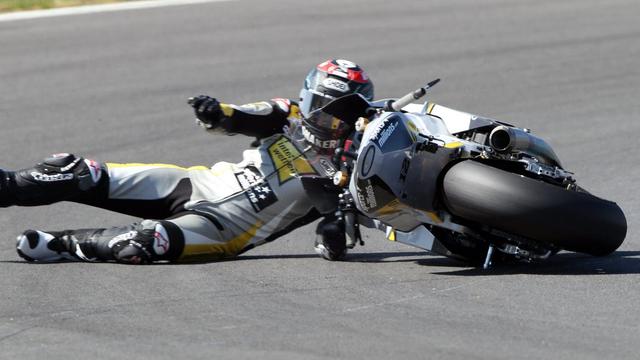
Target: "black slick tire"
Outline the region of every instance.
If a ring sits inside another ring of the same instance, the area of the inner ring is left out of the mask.
[[[449,169],[443,177],[442,192],[444,204],[453,215],[509,233],[535,240],[552,244],[562,249],[599,256],[606,255],[616,250],[622,243],[626,235],[627,226],[625,216],[617,204],[586,193],[572,191],[537,180],[509,172],[478,162],[467,160],[456,164]]]

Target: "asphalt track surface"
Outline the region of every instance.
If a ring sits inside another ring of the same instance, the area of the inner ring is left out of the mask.
[[[382,233],[366,232],[366,246],[357,248],[346,262],[326,262],[312,253],[313,226],[306,227],[231,261],[193,265],[134,266],[76,263],[36,265],[20,261],[14,250],[14,237],[26,228],[52,229],[114,225],[132,222],[133,218],[75,204],[0,210],[0,357],[8,359],[141,358],[264,359],[460,359],[552,358],[557,359],[637,359],[640,351],[640,241],[637,229],[640,201],[637,182],[640,177],[640,61],[640,4],[636,1],[403,1],[289,1],[238,1],[0,23],[0,166],[13,169],[31,165],[47,154],[66,151],[101,160],[120,162],[162,162],[183,165],[211,164],[218,160],[237,161],[252,139],[241,137],[209,136],[195,126],[185,98],[204,92],[228,102],[241,103],[281,96],[296,97],[307,69],[327,57],[344,57],[363,64],[376,83],[377,98],[397,96],[436,77],[442,78],[430,97],[438,103],[528,127],[551,142],[567,168],[575,172],[581,184],[594,193],[619,203],[627,215],[629,230],[625,244],[611,256],[599,258],[563,252],[545,263],[482,270],[382,239]]]

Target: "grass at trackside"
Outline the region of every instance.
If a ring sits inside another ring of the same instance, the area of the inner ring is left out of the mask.
[[[124,1],[122,0],[0,0],[0,12],[6,12],[26,10],[46,9],[61,7],[96,4],[100,4]],[[131,0],[123,0],[126,1],[133,1]]]

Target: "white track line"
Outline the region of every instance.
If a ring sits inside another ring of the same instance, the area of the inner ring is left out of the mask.
[[[0,22],[29,19],[44,18],[71,15],[84,14],[119,11],[137,9],[141,9],[172,6],[186,5],[204,3],[232,1],[235,0],[146,0],[142,1],[135,1],[120,3],[81,6],[73,7],[18,12],[14,12],[5,14],[0,14]]]

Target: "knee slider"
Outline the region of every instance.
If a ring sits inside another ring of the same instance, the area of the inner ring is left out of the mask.
[[[66,200],[80,193],[90,190],[98,185],[106,170],[102,165],[97,162],[70,154],[65,153],[53,155],[42,162],[31,168],[20,170],[10,175],[11,192],[15,198],[13,202],[17,205],[41,205]]]
[[[47,158],[41,163],[31,170],[30,174],[34,180],[41,182],[69,181],[75,179],[79,190],[85,191],[95,186],[99,181],[102,176],[103,166],[95,161],[86,159],[67,153],[55,154]]]
[[[127,233],[125,238],[112,245],[113,255],[117,262],[132,264],[146,264],[158,261],[175,261],[181,254],[184,248],[184,237],[182,232],[177,225],[167,221],[155,220],[143,220],[136,228],[133,232]],[[118,236],[113,239],[117,240]]]
[[[13,182],[13,175],[11,172],[7,172],[0,168],[0,207],[7,207],[12,205],[15,201],[15,196],[13,193],[14,186],[12,186]]]

